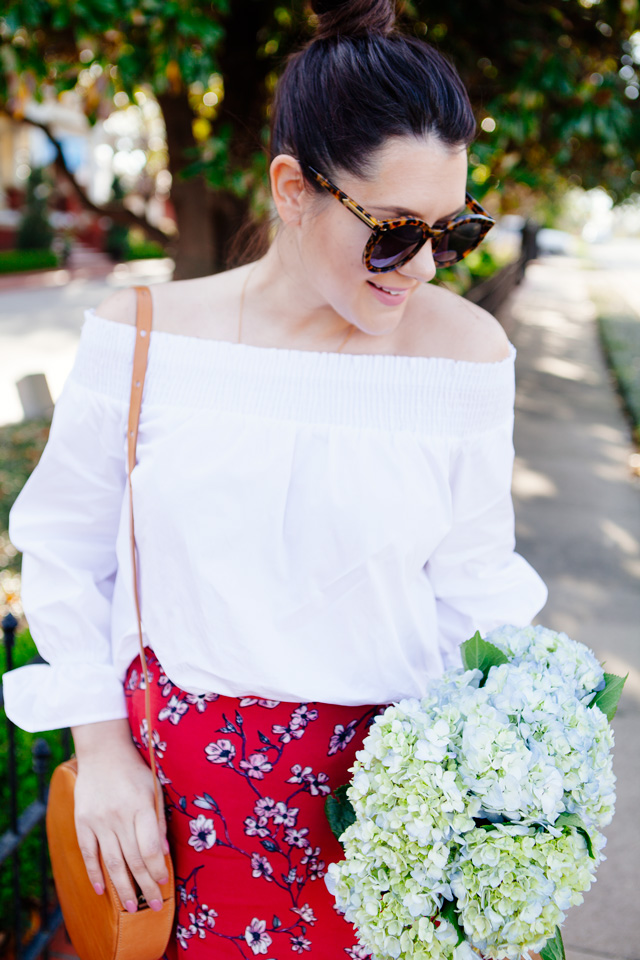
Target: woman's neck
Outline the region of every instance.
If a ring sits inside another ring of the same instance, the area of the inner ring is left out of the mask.
[[[269,327],[269,340],[273,344],[308,350],[336,350],[351,331],[350,343],[357,333],[351,324],[328,304],[320,291],[314,289],[294,251],[286,249],[290,245],[278,234],[265,255],[244,269],[250,272],[250,276],[243,275],[242,282],[248,281],[245,292],[242,321],[243,338],[253,342],[251,334],[259,327],[261,338]]]

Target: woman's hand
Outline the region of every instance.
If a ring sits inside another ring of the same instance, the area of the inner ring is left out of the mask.
[[[75,789],[75,823],[78,840],[89,878],[97,893],[104,891],[105,881],[98,856],[98,848],[124,908],[133,913],[137,908],[137,895],[125,867],[126,862],[150,908],[158,910],[162,909],[162,893],[159,886],[168,881],[164,855],[169,849],[166,837],[166,823],[162,803],[159,823],[156,815],[153,775],[132,740],[128,722],[124,719],[83,725],[72,728],[78,764],[78,771]]]

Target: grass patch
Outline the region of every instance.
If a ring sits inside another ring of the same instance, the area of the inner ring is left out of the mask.
[[[598,318],[598,328],[605,355],[614,376],[625,407],[631,419],[634,438],[640,444],[640,318],[628,315],[602,313]]]
[[[60,260],[57,254],[51,250],[6,250],[0,251],[0,273],[12,273],[21,271],[54,268],[60,266]]]
[[[0,533],[7,530],[9,512],[18,494],[39,460],[48,439],[51,421],[51,417],[31,419],[17,423],[0,426]]]
[[[9,540],[8,527],[9,514],[15,500],[39,460],[49,435],[51,418],[35,418],[19,423],[0,426],[0,619],[10,610],[14,613],[18,606],[19,580],[22,562],[22,556]]]
[[[158,242],[147,240],[139,240],[130,237],[128,241],[128,250],[125,258],[128,260],[142,259],[163,258],[168,257],[165,249]]]

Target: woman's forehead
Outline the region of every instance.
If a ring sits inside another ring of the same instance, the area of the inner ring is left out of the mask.
[[[396,138],[402,141],[389,143],[379,150],[366,178],[347,176],[339,185],[345,192],[354,191],[353,199],[376,215],[417,217],[426,219],[451,217],[464,210],[467,178],[467,150],[463,147],[451,147],[438,141],[409,138]]]

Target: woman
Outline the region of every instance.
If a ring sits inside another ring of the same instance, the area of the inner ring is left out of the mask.
[[[28,730],[72,726],[78,765],[76,825],[89,877],[99,895],[104,886],[98,849],[127,909],[137,909],[126,861],[151,908],[160,908],[167,835],[177,874],[177,919],[166,957],[199,957],[368,956],[324,887],[326,864],[342,853],[324,818],[325,795],[345,781],[372,717],[394,699],[423,695],[428,678],[459,662],[459,643],[503,623],[528,624],[546,600],[545,584],[515,550],[511,495],[514,349],[496,321],[480,308],[427,281],[479,242],[491,221],[466,197],[467,147],[476,129],[466,92],[452,66],[429,45],[396,32],[389,0],[314,3],[318,34],[285,68],[273,107],[270,179],[280,227],[264,257],[221,274],[152,287],[153,324],[134,471],[132,475],[142,617],[151,675],[154,734],[167,818],[156,822],[129,553],[125,447],[136,303],[131,289],[114,293],[87,315],[75,364],[57,404],[48,446],[10,513],[10,536],[23,558],[23,603],[36,641],[48,665],[26,667],[4,676],[8,716]],[[372,231],[377,220],[401,219],[400,229]],[[426,225],[443,229],[458,214],[466,219],[439,233]]]

